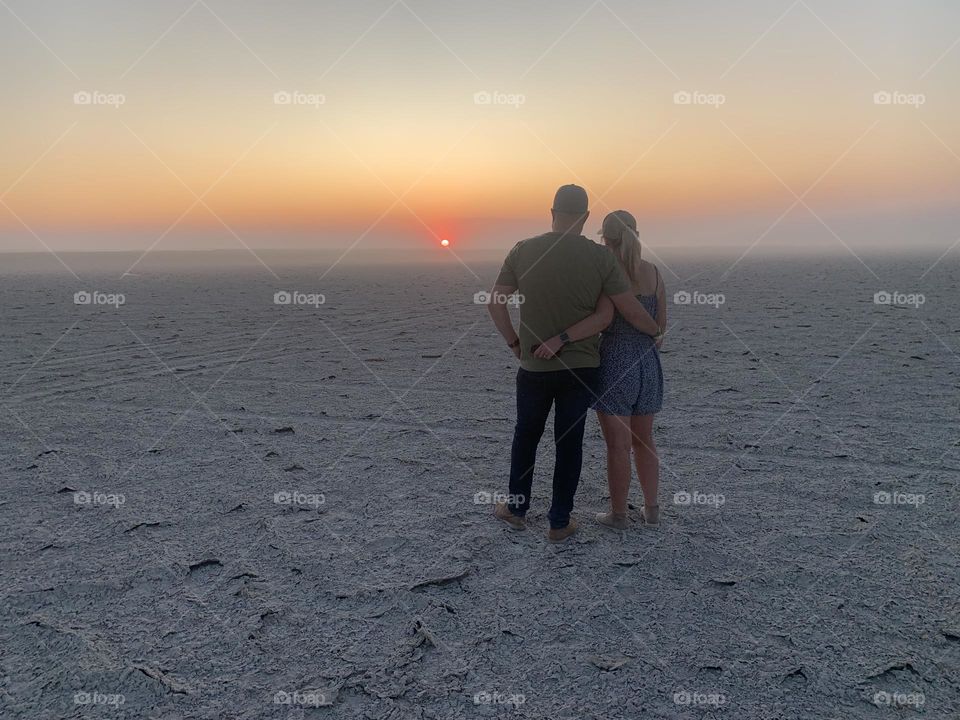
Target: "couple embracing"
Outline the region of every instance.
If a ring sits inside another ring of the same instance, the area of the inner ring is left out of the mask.
[[[635,462],[644,498],[641,519],[649,527],[659,524],[658,487],[658,459],[653,438],[653,421],[663,402],[663,377],[658,353],[666,326],[666,292],[657,267],[642,259],[636,220],[623,209],[607,215],[602,225],[603,246],[583,236],[583,227],[589,215],[587,191],[577,185],[565,185],[557,191],[552,209],[552,231],[520,242],[509,252],[494,286],[488,308],[497,329],[520,362],[516,383],[517,418],[512,446],[508,501],[495,505],[495,516],[515,530],[525,529],[538,447],[552,406],[556,452],[548,540],[562,543],[576,532],[578,524],[571,514],[582,467],[582,444],[586,418],[591,408],[595,410],[606,442],[610,511],[595,516],[601,526],[622,530],[628,527],[628,495],[632,472],[631,459]],[[519,329],[514,328],[506,302],[515,291],[522,295]]]

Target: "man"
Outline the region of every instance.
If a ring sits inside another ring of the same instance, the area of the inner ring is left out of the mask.
[[[581,470],[584,426],[591,399],[593,380],[600,363],[598,335],[570,342],[564,331],[592,314],[602,294],[608,296],[626,320],[646,334],[656,335],[660,328],[630,291],[630,285],[615,258],[608,250],[581,235],[589,214],[587,192],[577,185],[566,185],[557,190],[552,209],[552,231],[520,242],[509,252],[492,291],[488,309],[495,325],[521,363],[516,380],[517,419],[512,447],[508,502],[495,505],[495,516],[517,530],[524,530],[530,501],[536,453],[552,405],[555,409],[554,437],[556,448],[552,503],[549,512],[549,542],[563,542],[577,530],[576,521],[570,517]],[[550,360],[534,357],[535,346],[562,332],[564,345]],[[518,290],[522,298],[519,335],[514,329],[507,306],[508,297]]]

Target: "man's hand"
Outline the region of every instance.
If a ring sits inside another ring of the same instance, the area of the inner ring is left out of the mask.
[[[559,334],[538,345],[533,354],[536,358],[546,360],[552,359],[558,355],[560,350],[564,346]]]
[[[498,331],[518,359],[521,357],[519,337],[513,326],[511,318],[506,303],[506,298],[518,289],[511,286],[496,285],[490,293],[491,300],[486,307]]]

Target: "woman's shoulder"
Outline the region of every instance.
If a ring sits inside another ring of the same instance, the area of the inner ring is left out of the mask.
[[[647,273],[652,276],[655,276],[658,271],[656,265],[644,259],[641,259],[640,262],[641,267],[645,273]]]
[[[642,275],[644,288],[647,292],[652,293],[659,283],[659,270],[654,264],[646,260],[640,260],[640,268]]]

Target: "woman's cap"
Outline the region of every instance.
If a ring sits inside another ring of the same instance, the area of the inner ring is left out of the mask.
[[[623,210],[618,210],[608,214],[604,219],[602,224],[602,228],[600,232],[601,236],[613,240],[623,240],[623,230],[628,229],[635,238],[637,234],[637,222],[633,215],[627,211]]]

